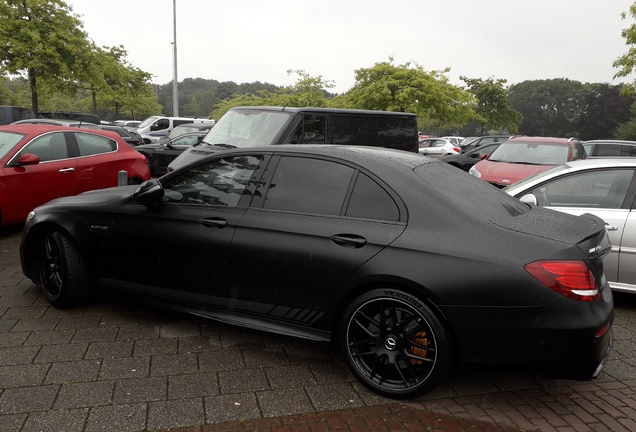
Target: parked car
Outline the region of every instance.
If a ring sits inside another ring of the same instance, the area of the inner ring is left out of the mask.
[[[449,155],[441,157],[440,160],[465,171],[468,172],[472,166],[489,155],[495,148],[499,146],[499,143],[490,143],[477,147],[470,151],[465,153]]]
[[[143,139],[140,134],[135,131],[131,131],[124,128],[120,126],[110,125],[101,125],[100,127],[101,129],[117,133],[126,143],[133,147],[138,146],[144,143]]]
[[[70,127],[81,127],[96,130],[100,130],[101,126],[93,123],[87,122],[83,122],[74,120],[62,119],[35,118],[34,118],[32,119],[25,119],[13,122],[12,125],[23,125],[27,124],[36,125],[50,125]]]
[[[341,145],[282,145],[226,150],[138,187],[114,188],[56,200],[33,210],[26,223],[20,248],[23,273],[43,288],[44,295],[56,308],[79,305],[92,293],[101,289],[182,311],[248,327],[322,341],[337,341],[350,370],[365,386],[387,397],[410,398],[432,389],[455,361],[467,368],[589,379],[599,374],[612,342],[613,295],[603,275],[602,258],[611,248],[602,220],[592,215],[574,216],[526,204],[441,162],[399,150]]]
[[[123,127],[129,126],[130,127],[137,128],[141,123],[141,121],[137,120],[116,120],[112,123],[115,125]]]
[[[464,141],[460,146],[462,150],[462,154],[469,151],[480,146],[491,143],[500,143],[506,141],[515,135],[491,135],[487,136],[478,137],[468,142]]]
[[[468,172],[472,175],[500,188],[513,184],[532,175],[549,169],[554,166],[570,161],[588,158],[585,150],[579,140],[572,138],[514,137],[502,143],[485,159],[474,165]]]
[[[229,148],[244,148],[263,145],[298,144],[340,144],[392,148],[416,153],[418,149],[417,116],[413,113],[366,110],[310,107],[266,107],[244,106],[234,107],[227,111],[203,140],[202,145],[187,149],[167,166],[169,172],[189,164],[197,160]]]
[[[160,140],[154,143],[137,146],[135,149],[146,157],[151,171],[151,175],[155,177],[165,174],[167,171],[168,164],[186,149],[201,142],[208,130],[199,130],[201,131],[192,132],[180,135],[173,139]]]
[[[150,116],[144,120],[138,125],[137,130],[142,136],[145,143],[149,143],[154,142],[167,135],[177,126],[187,124],[208,123],[212,125],[215,125],[215,120],[203,118],[185,117]]]
[[[447,155],[455,154],[459,154],[461,152],[460,148],[448,139],[440,138],[427,138],[419,141],[419,153],[423,155],[435,157],[439,157]]]
[[[441,138],[450,140],[455,146],[459,147],[461,142],[463,141],[464,137],[456,136],[442,136]]]
[[[0,106],[0,125],[5,125],[13,123],[13,122],[25,119],[36,118],[31,108],[27,108],[14,106]]]
[[[636,157],[636,141],[610,140],[590,140],[582,143],[589,157],[608,157],[612,158],[617,157]]]
[[[612,247],[610,254],[604,258],[604,271],[612,290],[636,293],[636,215],[635,206],[636,184],[636,160],[623,159],[592,159],[569,162],[521,181],[502,190],[507,193],[529,203],[576,215],[592,213],[605,221]]]
[[[121,170],[127,172],[128,183],[139,183],[150,178],[150,172],[144,157],[135,151],[114,133],[98,130],[47,125],[11,124],[0,128],[0,225],[6,225],[23,222],[32,209],[55,198],[75,195],[89,190],[105,188],[118,185],[118,174]]]
[[[192,132],[204,132],[204,135],[211,129],[214,127],[214,123],[190,123],[177,126],[166,136],[159,138],[155,143],[164,145],[170,142],[176,138],[184,134]]]

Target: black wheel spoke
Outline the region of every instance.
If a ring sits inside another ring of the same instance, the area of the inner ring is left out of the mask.
[[[444,352],[446,340],[444,333],[435,333],[441,326],[435,315],[425,306],[409,300],[409,294],[400,291],[399,296],[391,297],[382,290],[377,290],[372,293],[361,295],[347,313],[343,348],[350,366],[359,379],[369,387],[378,392],[393,397],[404,397],[416,395],[430,387],[439,380],[442,375],[439,371],[448,365]],[[442,349],[440,359],[438,349]]]

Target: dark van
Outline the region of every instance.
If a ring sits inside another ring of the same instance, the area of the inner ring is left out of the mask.
[[[229,110],[215,125],[200,143],[187,149],[169,164],[168,171],[176,169],[223,149],[232,148],[245,148],[254,146],[284,144],[338,144],[385,147],[418,153],[418,132],[416,115],[412,113],[343,109],[318,108],[260,107],[236,107]]]
[[[7,125],[19,120],[30,119],[36,118],[31,108],[26,108],[14,106],[0,106],[0,125]]]

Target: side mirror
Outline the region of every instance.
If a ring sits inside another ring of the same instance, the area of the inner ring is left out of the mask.
[[[32,165],[39,164],[40,160],[38,156],[34,154],[27,153],[20,157],[18,161],[18,164],[22,166],[27,165]]]
[[[147,204],[160,201],[164,195],[164,190],[161,183],[157,180],[149,180],[144,182],[135,190],[133,194],[133,198],[138,202]]]
[[[537,198],[532,194],[525,194],[527,195],[523,195],[520,199],[520,201],[528,204],[532,204],[536,206],[538,203]]]
[[[487,154],[482,154],[480,157],[481,160],[483,160],[487,159],[489,155]]]

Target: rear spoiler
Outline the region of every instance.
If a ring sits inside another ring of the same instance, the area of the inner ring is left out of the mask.
[[[583,218],[591,219],[590,223],[596,225],[601,228],[597,232],[578,243],[577,247],[581,250],[591,259],[601,259],[607,255],[611,250],[612,246],[605,228],[606,223],[599,217],[589,213],[586,213],[578,217]]]

